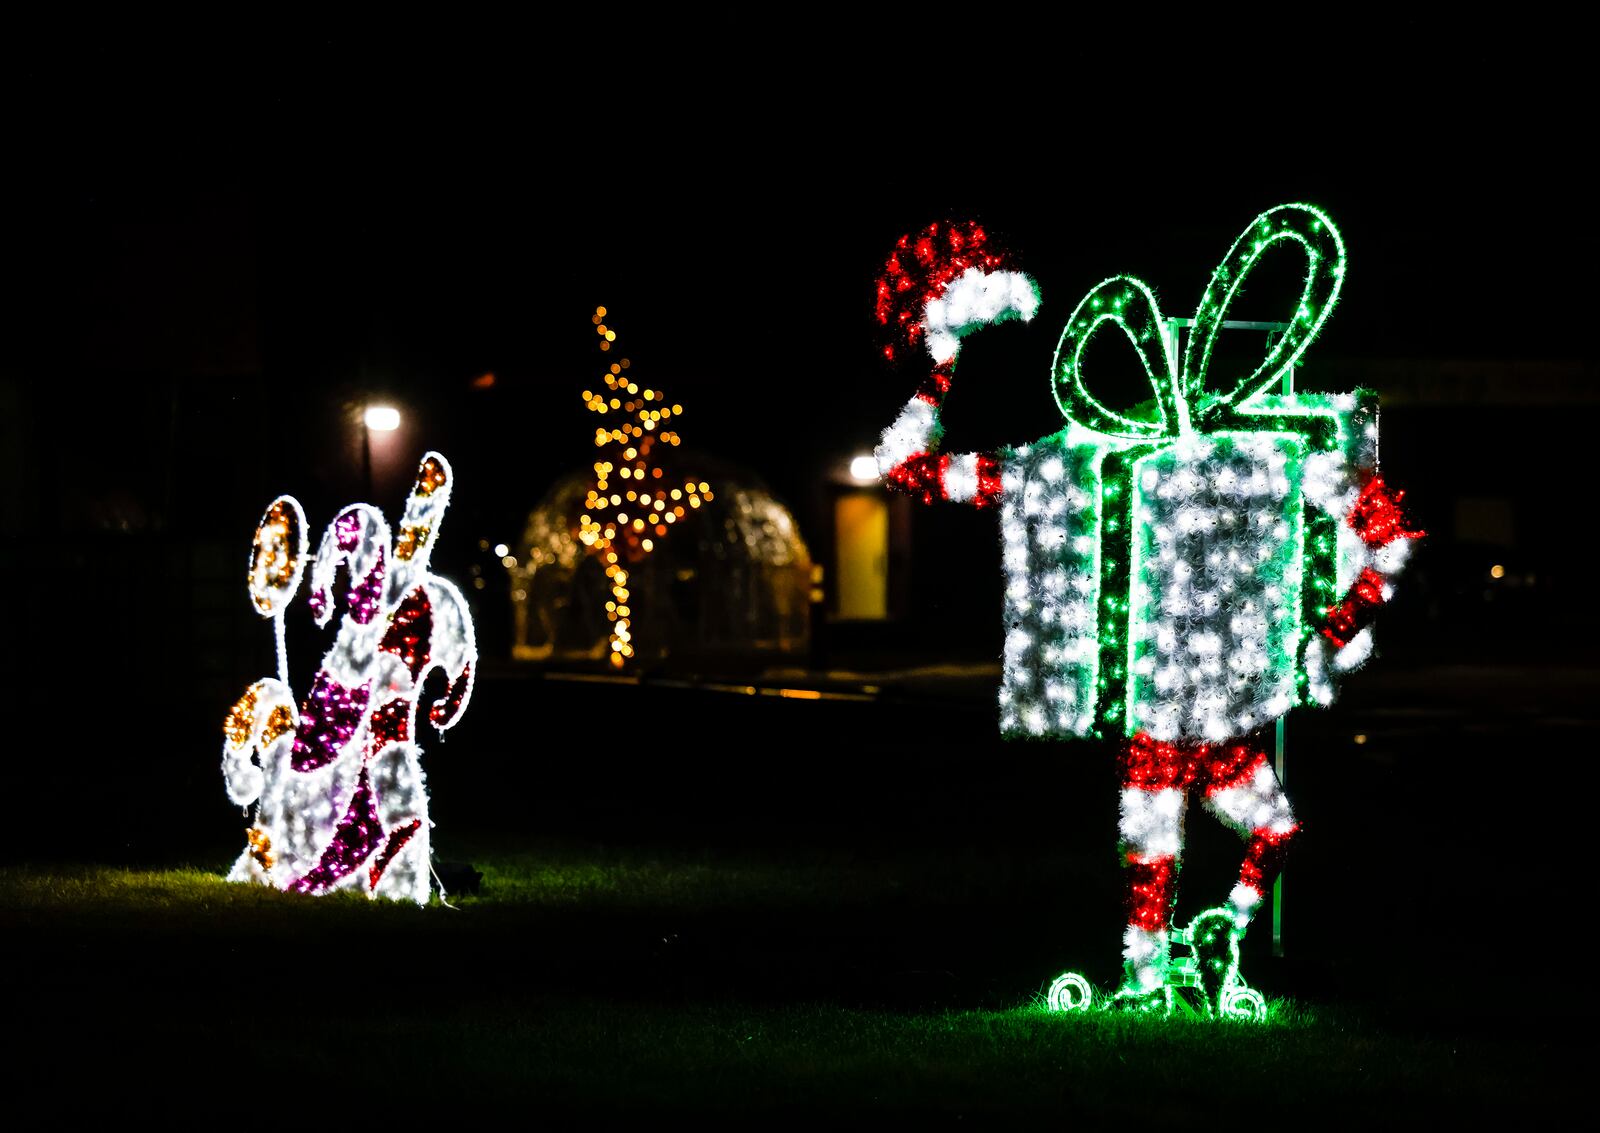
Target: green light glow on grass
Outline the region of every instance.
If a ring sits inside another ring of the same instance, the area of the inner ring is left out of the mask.
[[[1147,990],[1125,988],[1096,1002],[1092,987],[1083,975],[1070,971],[1061,974],[1051,984],[1044,1000],[1047,1010],[1054,1013],[1096,1011],[1119,1013],[1154,1014],[1165,1017],[1176,1014],[1258,1023],[1267,1022],[1271,1016],[1264,996],[1247,985],[1240,972],[1239,942],[1244,933],[1232,909],[1219,906],[1199,913],[1186,929],[1171,929],[1171,944],[1188,946],[1190,952],[1167,965],[1165,982]]]

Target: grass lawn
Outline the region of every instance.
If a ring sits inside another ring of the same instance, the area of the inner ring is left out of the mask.
[[[912,1111],[949,1118],[1032,1113],[1099,1124],[1154,1119],[1214,1124],[1271,1120],[1555,1116],[1577,1101],[1593,1051],[1552,1023],[1510,1015],[1483,1022],[1469,1007],[1487,988],[1460,986],[1466,1010],[1443,1018],[1404,1014],[1378,996],[1273,996],[1271,1021],[1261,1025],[1046,1013],[1041,989],[1080,952],[1097,954],[1085,967],[1103,987],[1115,976],[1115,936],[1086,935],[1070,911],[1037,909],[1036,888],[1070,884],[1078,863],[1043,859],[1021,874],[983,853],[846,855],[837,852],[699,853],[556,844],[513,852],[475,846],[469,858],[485,875],[480,893],[419,909],[338,896],[314,900],[221,881],[222,862],[166,870],[25,866],[0,869],[13,1104],[298,1121],[297,1094],[344,1102],[390,1126],[423,1109],[517,1108],[529,1115],[663,1110],[806,1114]]]

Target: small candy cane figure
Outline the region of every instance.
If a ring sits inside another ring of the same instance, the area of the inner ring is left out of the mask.
[[[1372,394],[1273,394],[1319,330],[1337,299],[1345,271],[1344,243],[1326,215],[1309,206],[1290,203],[1257,216],[1211,276],[1179,363],[1174,332],[1143,281],[1119,275],[1093,287],[1067,320],[1053,363],[1053,390],[1067,427],[1031,444],[989,453],[940,454],[941,412],[963,336],[985,325],[1036,314],[1040,291],[975,224],[938,224],[899,241],[878,284],[876,317],[895,337],[885,354],[923,341],[936,366],[881,439],[875,455],[885,483],[929,503],[945,500],[998,510],[1002,530],[1006,628],[1000,710],[1004,735],[1044,738],[1119,737],[1123,777],[1120,832],[1128,881],[1123,984],[1116,1005],[1170,1011],[1175,987],[1195,987],[1211,1015],[1257,1017],[1263,1004],[1238,972],[1238,942],[1271,885],[1298,825],[1268,757],[1262,730],[1296,704],[1332,702],[1335,676],[1361,664],[1372,651],[1370,623],[1416,538],[1377,469],[1377,404]],[[1309,268],[1292,318],[1251,373],[1219,384],[1208,378],[1214,343],[1241,284],[1266,250],[1282,242],[1302,248]],[[1208,909],[1181,931],[1170,927],[1187,803],[1191,793],[1248,843],[1237,883],[1224,906]],[[1155,396],[1144,412],[1116,412],[1083,385],[1080,359],[1095,331],[1114,323],[1136,350]],[[1091,998],[1087,980],[1068,972],[1050,990],[1052,1008],[1082,1008]],[[1186,944],[1191,955],[1174,961],[1171,944]]]
[[[318,626],[327,626],[339,604],[345,606],[337,634],[298,709],[289,682],[282,615],[301,584],[306,558],[306,522],[299,504],[287,495],[271,503],[255,535],[249,574],[250,593],[259,614],[273,619],[278,649],[278,676],[254,683],[225,720],[224,775],[230,798],[242,807],[255,806],[247,847],[233,867],[229,880],[254,881],[297,892],[316,893],[355,887],[373,895],[426,903],[430,890],[428,798],[415,736],[418,702],[430,672],[441,670],[449,687],[429,708],[428,719],[441,733],[458,721],[470,695],[477,656],[469,610],[456,586],[428,572],[428,561],[454,483],[449,464],[432,451],[422,461],[395,544],[381,512],[363,503],[342,510],[324,534],[312,571],[309,605]]]

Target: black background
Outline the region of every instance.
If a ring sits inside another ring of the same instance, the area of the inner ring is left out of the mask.
[[[1046,374],[1060,323],[1088,285],[1124,271],[1149,280],[1169,313],[1187,313],[1231,240],[1262,208],[1303,198],[1337,218],[1351,252],[1345,296],[1305,367],[1383,360],[1570,363],[1591,376],[1594,237],[1582,77],[1574,28],[1413,19],[1362,25],[1274,17],[1203,26],[1082,23],[988,12],[954,26],[916,27],[909,11],[879,25],[713,20],[640,24],[561,11],[539,26],[440,33],[346,28],[91,36],[35,42],[13,62],[7,252],[13,330],[6,356],[5,584],[12,608],[13,704],[37,735],[22,769],[59,802],[119,792],[181,809],[214,796],[215,724],[237,690],[270,664],[270,639],[235,582],[259,510],[279,491],[297,494],[315,519],[365,492],[349,410],[378,395],[403,405],[410,456],[435,447],[452,457],[460,484],[435,564],[456,578],[484,558],[479,540],[515,542],[526,513],[552,479],[587,461],[589,422],[577,397],[601,368],[588,316],[604,303],[638,372],[683,404],[685,445],[740,462],[768,481],[810,533],[826,516],[818,486],[876,439],[921,374],[881,363],[870,317],[873,279],[895,237],[938,218],[980,218],[1043,285],[1040,316],[969,340],[947,418],[952,450],[1027,440],[1058,427]],[[1571,404],[1401,404],[1385,414],[1385,467],[1433,536],[1384,632],[1387,665],[1587,663],[1594,622],[1580,544],[1591,396],[1568,385]],[[994,518],[952,510],[919,518],[919,569],[902,642],[937,660],[993,657],[999,646]],[[139,852],[185,839],[116,829],[97,839],[61,828],[54,807],[13,829],[20,853]],[[1484,548],[1454,538],[1454,502],[1486,494],[1512,500],[1513,545]],[[487,762],[522,758],[527,714],[489,713],[471,743]],[[486,657],[506,649],[504,593],[477,596]],[[534,708],[543,760],[573,756],[559,709]],[[1277,318],[1282,292],[1265,271],[1237,315]],[[729,745],[710,708],[681,734],[690,752]],[[406,477],[378,469],[373,502],[396,509]],[[927,742],[860,722],[862,747]],[[1491,591],[1483,572],[1502,558],[1525,588]],[[721,771],[691,789],[732,790]],[[1119,360],[1095,358],[1115,388]]]

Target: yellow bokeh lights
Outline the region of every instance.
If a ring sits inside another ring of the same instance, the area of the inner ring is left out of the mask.
[[[714,497],[705,481],[685,480],[683,488],[643,490],[646,481],[664,479],[664,468],[651,464],[655,445],[680,446],[679,434],[661,428],[661,423],[684,412],[680,403],[668,407],[665,393],[657,387],[644,388],[622,375],[632,366],[629,358],[607,364],[601,376],[605,391],[585,389],[580,396],[587,410],[604,415],[617,413],[621,419],[614,425],[594,430],[595,447],[617,446],[615,459],[594,462],[595,478],[585,500],[577,534],[578,541],[605,562],[612,595],[605,608],[610,625],[609,664],[621,669],[633,653],[627,570],[619,562],[637,563],[654,551],[674,523],[686,515],[683,506],[667,506],[668,495],[675,501],[687,498],[690,507],[697,508]],[[606,323],[607,307],[596,307],[592,318],[601,351],[608,351],[618,338],[614,325]],[[620,493],[608,492],[611,473],[639,487]],[[624,500],[648,514],[648,520],[623,508]],[[617,508],[610,516],[599,513]]]

